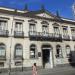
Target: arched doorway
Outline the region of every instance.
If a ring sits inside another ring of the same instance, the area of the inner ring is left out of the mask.
[[[50,45],[46,44],[44,45],[42,45],[42,60],[43,68],[52,68],[53,67],[52,60],[52,47]]]

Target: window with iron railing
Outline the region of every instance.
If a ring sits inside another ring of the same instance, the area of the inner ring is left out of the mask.
[[[72,28],[71,31],[72,36],[72,40],[75,40],[75,28]]]
[[[3,30],[7,30],[7,21],[0,21],[0,30],[2,31]]]
[[[68,28],[67,27],[63,27],[63,35],[68,35]]]
[[[23,26],[21,22],[15,22],[15,31],[23,31]]]
[[[54,33],[56,34],[60,34],[60,32],[59,27],[54,27]]]
[[[8,29],[7,25],[7,21],[0,20],[0,36],[8,36],[8,30],[7,27]]]
[[[33,32],[36,31],[36,25],[34,24],[30,24],[29,27],[29,31]]]
[[[14,36],[17,37],[24,37],[23,27],[22,22],[15,22],[15,27]]]
[[[71,33],[74,37],[75,35],[75,29],[71,29]]]
[[[43,25],[42,28],[42,32],[43,36],[48,36],[49,34],[49,29],[48,25]]]

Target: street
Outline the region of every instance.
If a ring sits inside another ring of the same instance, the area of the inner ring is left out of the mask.
[[[63,67],[59,68],[49,69],[44,69],[38,70],[38,75],[75,75],[75,68],[69,67]],[[32,71],[25,71],[21,72],[11,72],[11,74],[10,75],[32,75]],[[1,73],[0,75],[9,75],[8,73]]]
[[[75,75],[75,70],[68,70],[66,71],[60,71],[49,73],[51,72],[42,74],[40,75]]]

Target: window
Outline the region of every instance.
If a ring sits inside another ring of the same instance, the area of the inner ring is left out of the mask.
[[[63,27],[63,34],[66,35],[68,34],[68,30],[67,27]]]
[[[56,48],[56,58],[58,58],[62,57],[62,50],[60,45],[57,45]]]
[[[29,31],[33,32],[36,31],[36,28],[35,24],[30,24],[29,27]]]
[[[16,62],[15,63],[16,66],[21,66],[22,65],[22,61],[18,61]]]
[[[70,47],[68,44],[66,47],[66,53],[68,58],[70,55],[70,50],[71,52]]]
[[[6,49],[4,44],[0,44],[0,56],[2,57],[3,56],[4,58],[5,54],[5,49]]]
[[[4,67],[4,62],[0,62],[0,67]]]
[[[30,47],[30,58],[36,58],[37,57],[36,53],[37,55],[36,47],[33,43]]]
[[[22,31],[23,30],[22,23],[20,22],[16,22],[15,25],[15,31]]]
[[[71,32],[74,37],[75,35],[75,29],[71,29]]]
[[[49,33],[49,30],[47,25],[43,25],[42,28],[42,32],[47,33]]]
[[[60,34],[59,27],[54,27],[54,33],[56,34]]]
[[[0,30],[7,30],[7,22],[5,21],[0,21]]]
[[[22,45],[21,44],[17,44],[15,47],[15,57],[22,57],[23,56],[23,52],[22,54],[23,50]]]

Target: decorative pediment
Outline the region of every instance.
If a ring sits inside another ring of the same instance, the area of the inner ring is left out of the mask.
[[[49,14],[45,13],[39,13],[41,14],[36,14],[36,16],[38,16],[48,18],[55,18]]]
[[[59,24],[58,23],[54,23],[51,25],[55,26],[59,26]]]
[[[45,24],[48,25],[50,24],[46,21],[42,21],[41,24]]]
[[[31,20],[28,20],[28,22],[32,23],[36,23],[38,22],[33,19],[29,19]]]

